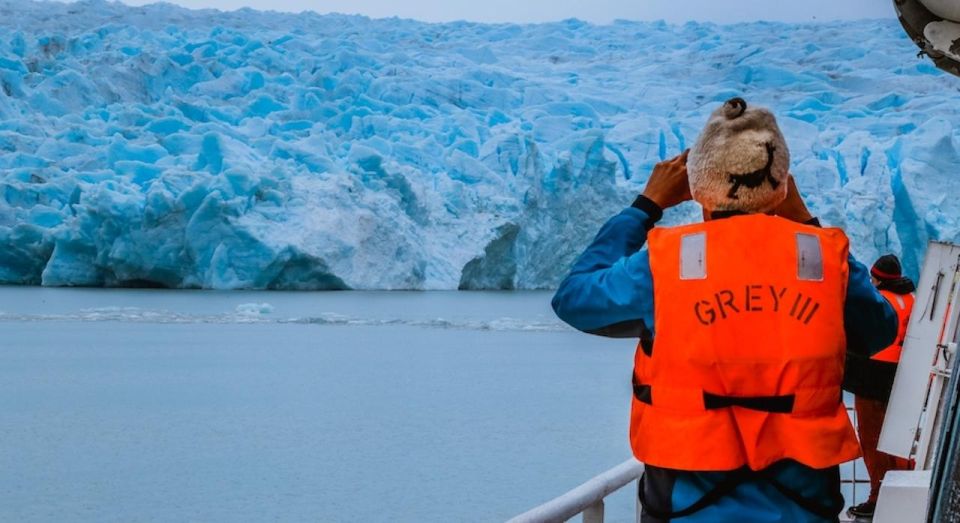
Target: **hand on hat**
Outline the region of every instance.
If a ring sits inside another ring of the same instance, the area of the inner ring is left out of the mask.
[[[692,199],[689,186],[686,162],[689,149],[672,159],[659,162],[653,169],[642,194],[654,202],[662,209],[666,209]]]
[[[788,190],[787,195],[783,202],[772,211],[772,214],[783,217],[790,220],[801,223],[809,222],[813,218],[806,206],[800,194],[792,174],[787,176]]]

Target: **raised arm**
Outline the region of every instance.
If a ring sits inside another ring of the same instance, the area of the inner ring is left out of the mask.
[[[645,243],[647,232],[661,218],[663,209],[690,199],[686,169],[686,151],[679,156],[659,164],[654,168],[643,194],[637,198],[634,204],[609,220],[575,263],[570,273],[562,282],[552,301],[555,312],[562,320],[579,330],[594,334],[615,337],[640,337],[645,329],[653,329],[653,290],[647,251],[641,249]]]
[[[645,242],[647,229],[659,216],[635,206],[624,210],[606,223],[583,254],[579,257],[569,275],[563,280],[552,301],[553,308],[560,319],[577,329],[590,333],[615,337],[638,337],[642,328],[639,319],[652,326],[653,310],[653,293],[648,260],[646,251],[639,251]]]

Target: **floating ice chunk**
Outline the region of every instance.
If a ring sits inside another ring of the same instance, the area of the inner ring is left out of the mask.
[[[268,303],[246,303],[238,305],[235,309],[237,313],[245,315],[258,316],[256,315],[270,314],[274,312],[274,306]]]

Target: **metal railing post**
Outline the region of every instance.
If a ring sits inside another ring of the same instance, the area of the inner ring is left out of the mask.
[[[641,523],[642,516],[642,512],[643,508],[640,502],[640,495],[641,481],[638,479],[636,482],[635,505],[636,507],[636,523]]]
[[[601,499],[583,511],[582,522],[585,523],[604,523],[604,501]]]

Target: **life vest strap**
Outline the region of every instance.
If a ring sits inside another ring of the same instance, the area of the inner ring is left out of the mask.
[[[753,396],[735,396],[715,394],[701,389],[644,384],[639,382],[634,376],[633,385],[634,397],[639,401],[653,407],[679,411],[698,412],[734,407],[779,414],[790,414],[799,415],[820,413],[835,409],[841,400],[840,386],[797,389],[793,394]]]
[[[774,413],[792,413],[796,397],[792,394],[779,396],[756,396],[748,397],[722,396],[703,391],[703,402],[706,410],[713,410],[735,406],[753,410]]]

